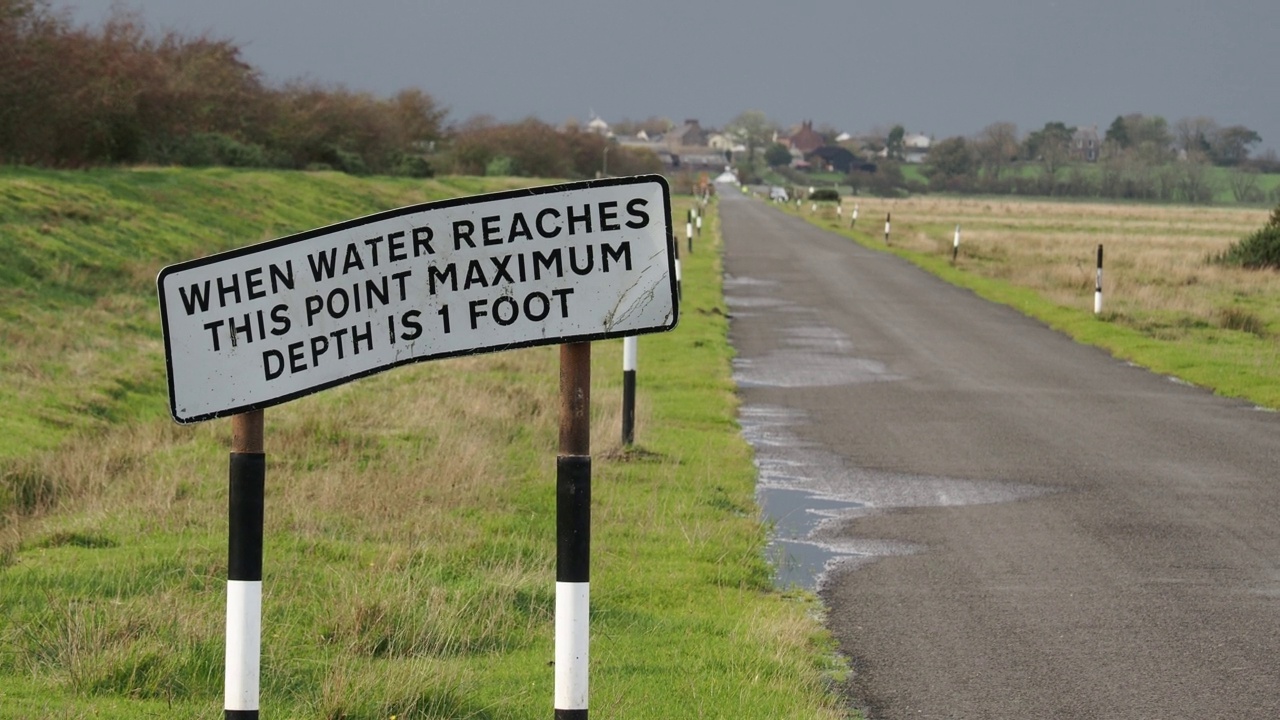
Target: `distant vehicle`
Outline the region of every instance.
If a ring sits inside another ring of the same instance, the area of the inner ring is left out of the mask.
[[[777,186],[771,186],[769,194],[769,200],[774,201],[785,202],[789,199],[788,194],[785,188]]]

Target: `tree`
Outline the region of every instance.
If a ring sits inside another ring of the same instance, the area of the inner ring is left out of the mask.
[[[1130,141],[1130,148],[1150,163],[1161,163],[1170,159],[1170,149],[1173,143],[1173,138],[1169,131],[1167,120],[1160,116],[1145,116],[1139,113],[1125,115],[1124,122]]]
[[[996,122],[985,127],[978,135],[972,146],[975,157],[985,176],[990,180],[998,180],[1000,176],[1016,157],[1018,152],[1017,125],[1009,122]]]
[[[755,150],[767,146],[773,139],[777,126],[760,110],[748,110],[741,113],[728,123],[725,130],[748,147],[748,158],[754,159]]]
[[[1242,125],[1233,125],[1220,130],[1210,149],[1210,156],[1216,164],[1226,166],[1236,166],[1247,160],[1250,150],[1250,146],[1261,142],[1261,138],[1258,133]]]
[[[789,165],[792,159],[789,149],[779,143],[772,143],[765,151],[764,158],[767,164],[771,167],[777,167]]]
[[[1119,150],[1127,149],[1132,143],[1126,126],[1125,119],[1121,116],[1117,116],[1105,133],[1104,142]]]
[[[1175,184],[1176,196],[1184,202],[1195,204],[1206,204],[1212,201],[1216,191],[1216,186],[1209,172],[1210,167],[1206,157],[1200,153],[1193,153],[1183,162],[1166,166],[1167,170],[1174,174],[1173,179]]]
[[[954,178],[971,174],[974,166],[974,155],[967,141],[962,137],[951,137],[938,142],[931,147],[928,157],[928,163],[923,171],[930,177]]]
[[[842,147],[830,145],[818,148],[805,158],[812,162],[817,161],[824,165],[829,166],[835,171],[844,174],[849,173],[857,159],[852,152]]]
[[[1174,126],[1174,135],[1177,148],[1186,154],[1197,153],[1209,153],[1213,142],[1219,131],[1217,123],[1211,118],[1203,116],[1181,118]]]
[[[1042,129],[1029,134],[1023,144],[1026,159],[1039,161],[1049,177],[1053,178],[1069,158],[1072,139],[1075,128],[1070,128],[1061,122],[1047,122]]]
[[[902,160],[904,156],[904,144],[905,130],[902,125],[894,125],[890,131],[886,139],[886,146],[888,157],[895,160]]]
[[[1243,203],[1254,203],[1263,201],[1264,195],[1259,186],[1259,171],[1255,168],[1237,166],[1231,170],[1228,179],[1229,186],[1236,201]]]
[[[618,135],[636,135],[643,131],[650,137],[663,134],[675,127],[674,123],[668,118],[655,116],[651,116],[647,119],[638,121],[625,118],[612,124],[611,129]]]

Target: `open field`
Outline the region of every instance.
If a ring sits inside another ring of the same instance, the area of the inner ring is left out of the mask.
[[[225,598],[228,420],[181,427],[168,420],[153,277],[163,264],[408,203],[517,185],[518,180],[362,180],[334,174],[154,170],[65,173],[0,169],[0,240],[7,262],[0,294],[0,591],[0,718],[198,718],[221,713]],[[267,485],[264,584],[262,707],[264,716],[307,718],[542,718],[552,709],[557,349],[541,348],[406,367],[266,410]],[[641,339],[636,447],[620,447],[621,342],[596,343],[593,350],[592,710],[603,717],[845,718],[828,684],[842,671],[811,597],[772,590],[749,450],[737,431],[713,212],[695,253],[684,257],[684,302],[677,330]]]
[[[1231,396],[1245,398],[1270,408],[1280,408],[1280,274],[1219,266],[1209,259],[1264,224],[1269,213],[1262,209],[1070,202],[926,196],[906,199],[846,198],[839,223],[833,205],[820,207],[816,216],[804,205],[801,213],[815,222],[847,234],[868,245],[900,254],[954,283],[1014,307],[1084,341],[1104,348],[1117,356]],[[1104,303],[1101,315],[1093,315],[1096,249],[1104,245]],[[961,245],[956,263],[951,262],[955,225],[961,225]],[[892,213],[890,247],[885,247],[883,235],[885,216]],[[860,212],[856,232],[847,230],[855,202]]]

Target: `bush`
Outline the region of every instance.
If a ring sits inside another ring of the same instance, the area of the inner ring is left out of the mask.
[[[1228,265],[1236,265],[1250,269],[1280,269],[1280,223],[1276,224],[1269,224],[1231,246],[1228,250],[1214,258],[1215,262]]]
[[[243,143],[222,133],[195,133],[190,135],[154,144],[146,153],[148,160],[161,164],[174,164],[192,167],[222,166],[235,167],[269,167],[275,165],[266,150],[260,145]]]
[[[809,199],[813,201],[824,202],[840,202],[840,196],[837,190],[833,188],[818,188],[809,194]]]
[[[512,158],[505,155],[500,155],[491,159],[486,165],[484,175],[491,177],[504,177],[516,175],[515,163]]]
[[[361,154],[341,148],[333,148],[332,154],[335,161],[333,165],[336,169],[347,174],[354,175],[366,175],[370,172],[365,160]]]
[[[431,164],[424,157],[413,155],[403,155],[396,163],[393,169],[393,174],[403,176],[422,179],[434,177],[435,173],[434,169]]]

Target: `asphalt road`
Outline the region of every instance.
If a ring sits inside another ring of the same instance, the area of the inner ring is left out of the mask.
[[[746,406],[787,418],[796,442],[832,459],[834,469],[813,486],[866,502],[869,508],[826,524],[822,531],[833,546],[910,548],[833,569],[821,587],[831,629],[854,667],[849,696],[873,718],[1278,718],[1280,708],[1280,416],[1132,367],[1005,308],[939,281],[892,256],[867,250],[725,187],[721,203],[732,340],[739,354],[740,393]]]

